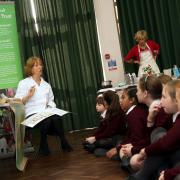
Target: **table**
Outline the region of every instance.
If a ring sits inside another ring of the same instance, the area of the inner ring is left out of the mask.
[[[126,85],[118,87],[107,88],[101,89],[97,91],[97,94],[100,94],[109,90],[116,92],[120,91],[128,87],[133,86],[137,86],[137,84],[129,84],[131,85]]]

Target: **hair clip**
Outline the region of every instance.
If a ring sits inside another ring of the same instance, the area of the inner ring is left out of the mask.
[[[100,94],[96,97],[103,97],[103,94]]]
[[[148,85],[147,83],[148,77],[151,75],[147,74],[144,80],[145,84],[145,89],[148,90]]]
[[[151,75],[147,74],[144,80],[146,84],[148,77]]]

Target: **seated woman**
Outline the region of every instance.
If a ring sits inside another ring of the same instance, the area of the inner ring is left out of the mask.
[[[36,57],[30,57],[27,61],[25,67],[25,73],[27,77],[19,82],[17,90],[15,97],[20,98],[25,106],[25,118],[29,117],[34,114],[41,112],[47,108],[56,107],[56,105],[54,102],[54,97],[51,86],[40,76],[42,76],[43,68],[42,60],[40,58]],[[57,134],[60,138],[61,142],[61,146],[64,151],[71,151],[72,149],[65,137],[62,122],[61,117],[57,115],[53,115],[45,119],[39,123],[40,135],[41,133],[40,144],[39,153],[44,155],[48,155],[50,153],[47,141],[47,135],[49,132],[53,132]]]

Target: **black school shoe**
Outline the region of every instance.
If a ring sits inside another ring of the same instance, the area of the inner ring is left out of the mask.
[[[65,152],[69,152],[73,151],[73,149],[69,144],[66,139],[61,139],[61,146],[63,151]]]
[[[39,155],[48,156],[50,153],[50,151],[47,144],[43,144],[45,145],[41,145],[38,152]]]
[[[48,156],[50,153],[49,149],[39,149],[38,155],[39,153],[39,155]]]
[[[94,153],[95,147],[95,145],[93,144],[91,144],[87,141],[83,141],[82,143],[83,147],[86,151],[90,153]]]
[[[125,156],[123,156],[121,160],[121,168],[123,169],[129,166],[130,164],[130,158]]]
[[[127,180],[138,180],[131,175],[126,178],[124,179]]]
[[[130,158],[125,156],[123,158],[122,156],[120,167],[121,165],[121,168],[131,174],[135,173],[133,172],[135,171],[131,168],[130,163]]]

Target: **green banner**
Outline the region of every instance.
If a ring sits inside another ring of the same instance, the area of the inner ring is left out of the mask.
[[[22,69],[20,57],[19,47],[17,29],[16,23],[15,6],[13,2],[0,2],[0,89],[10,88],[14,88],[17,87],[18,82],[22,79]]]

